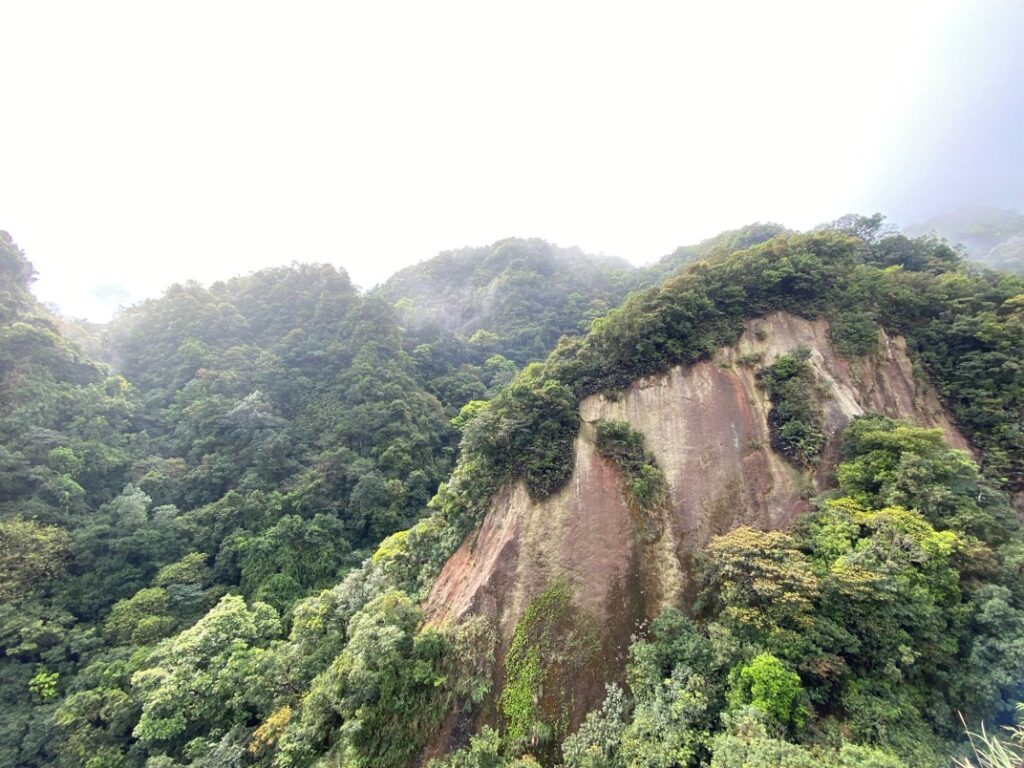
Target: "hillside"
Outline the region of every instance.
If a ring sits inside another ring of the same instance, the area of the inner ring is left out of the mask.
[[[953,244],[961,244],[970,258],[990,268],[1024,274],[1024,213],[1016,211],[980,206],[970,206],[951,213],[938,216],[921,223],[906,228],[907,234],[913,237],[934,234]]]
[[[962,536],[960,547],[985,542],[1009,568],[994,580],[1016,590],[1012,551],[1020,531],[1007,503],[952,446],[967,446],[954,421],[980,444],[997,432],[1015,441],[1021,417],[1020,379],[1003,391],[1010,430],[978,431],[962,401],[947,412],[919,376],[923,365],[940,389],[949,388],[946,355],[1002,368],[1005,354],[1020,356],[1019,281],[1003,281],[991,309],[977,309],[1010,333],[987,354],[963,353],[968,321],[944,270],[956,260],[932,242],[882,238],[873,243],[826,233],[781,239],[677,278],[628,302],[579,343],[562,346],[530,385],[537,394],[567,384],[565,407],[578,402],[578,416],[559,415],[557,433],[542,415],[533,422],[500,396],[463,443],[463,463],[491,460],[503,481],[477,528],[442,569],[426,603],[427,616],[444,623],[485,616],[496,633],[495,694],[474,723],[500,726],[506,740],[554,762],[557,745],[593,710],[562,752],[567,765],[585,765],[591,749],[625,764],[667,748],[696,766],[710,751],[748,754],[784,747],[717,729],[715,712],[738,712],[737,675],[792,674],[793,695],[766,725],[814,742],[832,727],[896,753],[908,765],[939,765],[956,722],[913,703],[945,694],[961,710],[972,685],[996,693],[991,681],[1002,679],[1004,708],[1020,697],[1020,656],[1015,652],[977,665],[979,648],[990,643],[946,612],[977,611],[988,595],[963,566],[944,565],[964,589],[938,610],[938,594],[899,598],[944,615],[942,629],[872,613],[833,611],[851,597],[841,569],[857,563],[858,578],[897,591],[906,567],[841,552],[869,552],[893,535]],[[867,639],[875,633],[930,645],[949,632],[962,638],[926,661],[890,661],[901,670],[899,688],[878,671],[889,653]],[[496,439],[506,418],[544,426],[541,440],[511,449],[520,459],[506,459]],[[852,424],[839,444],[843,424],[867,409],[942,428],[934,434],[873,417]],[[468,727],[456,711],[433,750]],[[632,701],[613,688],[601,705],[602,684],[624,679],[633,691]],[[850,757],[827,758],[787,747],[793,765]],[[995,470],[1013,488],[1020,488],[1020,463]],[[1018,446],[988,444],[988,457],[1020,455]],[[656,616],[649,638],[628,644],[635,631]],[[883,269],[895,255],[919,274]],[[868,687],[871,697],[855,701],[843,686]],[[793,536],[754,533],[796,523]],[[670,708],[679,695],[690,703],[683,719]],[[646,669],[645,654],[662,655],[659,671]],[[679,606],[701,623],[665,616]],[[825,541],[846,525],[846,544]],[[556,434],[565,442],[557,454],[547,448]],[[832,606],[821,589],[846,595]],[[976,379],[994,396],[989,374]],[[883,708],[892,719],[878,731]]]
[[[90,361],[30,293],[32,267],[5,233],[0,241],[2,280],[0,503],[4,602],[0,632],[0,685],[6,705],[0,720],[0,765],[47,765],[57,758],[58,729],[53,720],[55,697],[70,695],[79,673],[106,665],[112,649],[147,646],[192,625],[228,592],[264,602],[288,621],[295,602],[337,582],[386,536],[415,522],[452,466],[459,434],[447,423],[470,398],[482,398],[516,372],[514,365],[445,344],[409,347],[391,307],[377,298],[359,296],[344,272],[326,265],[296,265],[263,271],[206,288],[194,283],[172,286],[162,297],[131,308],[84,339],[114,367]],[[31,681],[52,680],[55,686],[36,693]]]
[[[508,239],[483,248],[470,248],[445,253],[394,274],[379,290],[380,295],[396,305],[403,322],[416,332],[436,328],[491,347],[520,364],[545,357],[562,335],[584,332],[591,321],[619,304],[637,283],[634,269],[623,259],[591,256],[577,249],[559,248],[541,240]]]
[[[482,609],[496,620],[506,643],[530,596],[543,591],[545,581],[562,578],[579,585],[577,600],[606,625],[625,619],[616,641],[624,647],[638,622],[655,618],[666,606],[693,603],[691,558],[714,537],[746,524],[762,529],[784,528],[811,506],[808,494],[826,490],[840,450],[840,436],[852,419],[869,411],[940,429],[947,443],[962,450],[969,447],[929,386],[915,379],[903,338],[880,334],[877,353],[863,360],[848,361],[835,351],[828,323],[779,312],[749,322],[735,345],[718,349],[711,359],[638,380],[624,390],[586,397],[579,405],[581,427],[573,447],[575,459],[569,481],[551,496],[535,502],[522,484],[509,486],[495,499],[481,528],[445,565],[427,601],[427,615],[438,621],[454,621]],[[757,380],[762,363],[801,353],[808,355],[809,374],[822,390],[820,460],[812,472],[790,463],[772,447],[771,398]],[[637,522],[615,460],[602,454],[600,430],[609,423],[624,424],[641,436],[657,467],[662,467],[669,496],[649,542],[635,537]],[[623,595],[613,596],[616,584],[644,584],[639,605],[621,605]]]
[[[681,247],[649,266],[635,268],[623,259],[587,254],[576,248],[560,248],[541,240],[507,239],[485,247],[446,252],[396,273],[375,292],[394,305],[401,321],[412,337],[434,340],[447,335],[469,342],[473,349],[492,351],[521,364],[545,358],[562,335],[582,335],[594,320],[621,304],[629,293],[656,285],[697,260],[722,257],[764,241],[787,230],[776,224],[755,224],[722,233],[694,245]]]
[[[734,230],[726,231],[696,244],[679,247],[647,268],[641,281],[644,287],[655,285],[689,265],[702,259],[722,257],[764,242],[789,231],[781,225],[770,223],[756,223]]]
[[[628,272],[534,241],[511,241],[420,265],[374,296],[358,295],[343,272],[325,265],[293,265],[210,286],[181,285],[117,318],[98,345],[119,373],[87,360],[30,296],[31,266],[7,237],[2,245],[0,549],[0,683],[7,706],[0,718],[0,763],[29,766],[411,766],[604,766],[946,766],[963,741],[957,710],[971,723],[1006,724],[1024,693],[1024,544],[1010,498],[1024,499],[1024,280],[1003,274],[974,274],[942,243],[883,234],[871,219],[852,218],[807,235],[754,227],[668,257],[679,274],[625,297],[657,270]],[[542,363],[557,329],[584,324],[587,335],[560,340]]]

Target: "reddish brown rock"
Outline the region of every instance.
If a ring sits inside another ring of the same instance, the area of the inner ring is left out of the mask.
[[[669,602],[686,608],[694,593],[689,574],[692,555],[713,536],[745,523],[767,529],[784,527],[809,505],[808,499],[827,485],[838,454],[838,436],[851,418],[869,410],[942,429],[952,446],[968,449],[968,444],[944,412],[932,388],[915,378],[903,339],[880,333],[878,353],[868,358],[847,362],[832,349],[827,322],[778,313],[750,322],[736,347],[721,350],[714,359],[634,382],[615,397],[593,396],[581,402],[583,426],[575,444],[575,465],[569,484],[542,502],[531,502],[521,482],[498,493],[484,521],[445,565],[427,601],[425,614],[434,622],[454,622],[469,614],[484,614],[495,620],[502,645],[506,646],[526,606],[554,578],[566,578],[576,587],[576,606],[597,617],[608,636],[609,668],[622,667],[622,653],[638,621],[654,616]],[[802,345],[811,351],[810,361],[821,386],[826,438],[821,465],[815,474],[799,470],[771,450],[766,417],[770,405],[756,384],[754,359],[759,355],[765,363]],[[593,423],[603,419],[625,420],[642,433],[670,486],[671,506],[661,539],[648,545],[639,540],[634,517],[622,494],[618,470],[596,453]]]

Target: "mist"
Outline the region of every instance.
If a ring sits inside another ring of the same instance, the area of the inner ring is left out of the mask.
[[[803,229],[852,211],[881,211],[902,226],[972,203],[1022,209],[1024,53],[1014,37],[1024,22],[1024,6],[1004,0],[984,3],[728,4],[705,8],[652,3],[627,14],[612,5],[526,3],[498,10],[469,3],[361,8],[312,5],[286,11],[243,3],[182,3],[161,11],[128,3],[25,5],[4,10],[5,43],[0,58],[6,117],[0,128],[0,227],[10,232],[39,270],[36,294],[71,315],[105,321],[118,307],[155,295],[176,280],[212,281],[295,260],[340,264],[364,289],[437,252],[522,235],[647,264],[680,246],[753,221],[775,221]]]
[[[949,20],[937,37],[936,76],[911,99],[905,125],[892,135],[885,152],[886,168],[865,195],[864,207],[883,211],[902,224],[910,224],[971,205],[1024,210],[1024,52],[1018,35],[1024,27],[1024,4],[1009,2],[972,4],[972,12],[959,14]]]

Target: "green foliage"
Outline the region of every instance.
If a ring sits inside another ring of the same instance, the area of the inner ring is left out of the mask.
[[[769,727],[773,726],[798,732],[806,723],[809,713],[803,701],[804,695],[799,675],[789,669],[777,658],[769,653],[761,653],[744,665],[736,667],[730,675],[730,687],[728,697],[730,709],[737,710],[749,705],[763,714]]]
[[[170,601],[166,590],[160,587],[141,589],[132,598],[119,601],[111,609],[104,624],[103,631],[105,636],[112,644],[123,644],[147,645],[170,633],[176,623],[173,617],[169,615]]]
[[[475,712],[487,703],[496,642],[492,626],[423,629],[416,609],[442,565],[482,516],[501,484],[523,481],[534,499],[561,488],[572,468],[580,398],[707,357],[742,334],[745,320],[779,310],[830,318],[834,345],[846,356],[870,352],[877,325],[904,336],[919,371],[938,387],[959,426],[979,449],[982,471],[934,435],[871,418],[855,422],[847,438],[838,491],[790,535],[738,532],[712,544],[696,575],[702,590],[698,625],[668,611],[630,651],[631,698],[612,702],[574,741],[574,758],[647,764],[706,764],[730,671],[769,652],[799,675],[813,712],[804,732],[820,762],[881,760],[836,735],[891,747],[915,765],[929,765],[957,731],[952,712],[1007,724],[1013,702],[1024,698],[1024,546],[1005,493],[1024,488],[1024,282],[964,269],[954,251],[934,240],[888,234],[880,217],[848,217],[826,231],[797,235],[767,224],[728,234],[692,249],[682,249],[658,269],[624,272],[535,242],[509,241],[479,252],[448,255],[424,269],[443,280],[421,280],[424,270],[390,285],[406,295],[360,296],[341,271],[324,264],[263,271],[210,287],[175,285],[161,298],[125,311],[108,329],[80,328],[55,321],[28,292],[33,270],[6,234],[0,236],[0,764],[47,765],[406,765],[447,712]],[[503,754],[489,733],[452,758],[468,765],[524,765],[508,755],[531,747],[551,761],[567,731],[573,691],[600,686],[593,630],[586,617],[542,610],[520,629],[507,689],[516,726]],[[774,385],[773,413],[789,412],[787,438],[798,463],[813,463],[816,424],[799,359]],[[665,481],[637,436],[624,432],[603,441],[627,478],[626,492],[639,509],[657,509]],[[699,257],[687,270],[607,313],[630,290]],[[65,330],[114,364],[119,376],[92,362],[61,332]],[[561,334],[590,328],[585,339],[563,339],[544,365],[523,366],[553,348]],[[441,320],[422,322],[433,300]]]
[[[454,752],[444,760],[433,760],[428,764],[428,768],[536,768],[539,764],[531,757],[515,758],[502,755],[500,735],[488,726],[484,726],[478,735],[471,736],[469,747]]]
[[[648,636],[631,644],[627,675],[633,701],[628,701],[617,687],[610,687],[602,710],[589,714],[578,731],[563,743],[566,766],[696,766],[705,764],[712,730],[721,706],[722,686],[720,682],[712,644],[695,623],[673,608],[668,608],[650,626]]]
[[[40,667],[38,671],[29,682],[28,687],[31,692],[40,699],[44,701],[52,699],[56,696],[60,677],[59,672],[49,672],[44,668]]]
[[[599,637],[587,616],[571,604],[573,590],[566,582],[555,581],[530,602],[517,625],[504,660],[505,680],[499,704],[505,727],[504,736],[513,749],[542,754],[550,753],[567,734],[569,713],[572,709],[572,702],[585,674],[596,662],[601,649]]]
[[[343,765],[388,768],[408,765],[454,703],[476,703],[486,689],[481,677],[489,672],[495,641],[487,628],[478,623],[465,627],[451,635],[434,629],[418,629],[421,615],[415,603],[401,592],[389,591],[374,599],[352,616],[348,626],[348,642],[327,671],[314,680],[303,700],[301,720],[287,727],[274,765],[304,765],[319,751],[330,750]]]
[[[633,509],[637,512],[641,538],[649,544],[660,538],[664,525],[664,515],[669,503],[668,485],[653,455],[644,448],[643,435],[632,429],[628,423],[619,421],[600,421],[596,427],[596,446],[599,453],[616,464],[624,476],[624,491]]]
[[[879,329],[877,321],[872,312],[854,309],[840,311],[830,319],[830,330],[831,338],[834,348],[843,356],[849,358],[860,357],[874,353],[878,349],[879,335]]]
[[[541,378],[539,370],[528,367],[486,407],[479,410],[465,428],[462,445],[463,452],[485,463],[480,469],[499,482],[523,478],[530,493],[534,498],[544,498],[562,486],[572,470],[565,457],[571,456],[573,443],[579,426],[576,400],[569,388],[557,382]]]
[[[977,467],[965,452],[949,449],[938,429],[927,430],[903,424],[881,416],[870,416],[855,420],[845,432],[844,461],[837,470],[837,479],[841,492],[871,506],[895,505],[912,506],[924,514],[932,524],[942,528],[955,528],[996,546],[1008,541],[1019,529],[1020,525],[1002,494],[980,475]]]
[[[266,688],[259,682],[266,671],[263,667],[264,647],[281,632],[277,613],[266,604],[256,603],[249,608],[241,597],[227,596],[194,626],[159,644],[146,660],[143,667],[132,676],[131,682],[141,702],[141,716],[132,733],[143,745],[164,746],[170,750],[182,748],[189,734],[209,732],[218,735],[226,733],[234,723],[265,712],[267,704],[259,695]]]
[[[627,262],[618,259],[589,256],[576,249],[561,249],[539,240],[508,239],[484,247],[445,252],[426,262],[398,271],[379,290],[390,302],[400,302],[399,310],[405,323],[418,331],[433,326],[461,335],[488,353],[497,352],[521,365],[543,357],[563,334],[575,334],[618,302],[639,282]]]
[[[621,750],[627,766],[642,765],[654,768],[672,768],[676,766],[698,766],[705,755],[709,736],[708,728],[710,719],[707,679],[694,673],[682,664],[674,668],[671,677],[663,681],[647,695],[637,697],[633,718],[623,733]]]
[[[672,676],[674,668],[683,667],[701,675],[710,676],[714,668],[714,650],[711,642],[694,621],[672,606],[665,608],[659,616],[651,623],[647,637],[635,639],[629,650],[628,681],[631,691],[639,698],[651,695],[659,685]]]
[[[779,356],[772,365],[758,372],[758,383],[764,389],[771,401],[768,421],[772,447],[798,465],[806,467],[817,463],[824,441],[821,410],[817,403],[815,375],[809,361],[810,351],[804,347],[791,354]]]
[[[229,536],[222,545],[218,557],[218,567],[227,569],[229,561],[238,568],[240,588],[248,594],[255,594],[272,578],[286,578],[295,585],[297,594],[291,595],[279,608],[287,607],[311,588],[323,588],[335,582],[349,552],[349,545],[343,537],[344,524],[334,516],[320,514],[307,521],[296,515],[284,515],[272,527],[255,534],[241,528]]]
[[[1004,734],[989,734],[983,725],[979,733],[968,731],[971,751],[971,757],[954,761],[957,768],[1017,768],[1024,760],[1024,726],[1019,723],[1006,727]],[[1018,704],[1018,714],[1024,714],[1024,704]]]
[[[562,752],[565,768],[626,768],[625,758],[621,753],[620,744],[625,730],[630,707],[627,697],[619,686],[610,683],[607,687],[606,696],[600,709],[589,713],[577,732],[566,738],[562,745]]]
[[[801,746],[776,738],[769,737],[763,725],[753,728],[747,723],[741,723],[740,728],[742,735],[720,734],[713,741],[711,767],[716,768],[819,768],[822,764],[820,758]]]
[[[1012,706],[1024,696],[1024,615],[1019,598],[1015,598],[1010,588],[995,584],[985,584],[972,595],[965,624],[971,638],[968,651],[961,653],[960,660],[963,671],[954,681],[956,697],[962,704],[965,711],[992,716],[1005,723],[1009,718]]]
[[[906,334],[923,368],[954,412],[957,422],[981,453],[982,467],[987,476],[1012,489],[1024,488],[1024,430],[1021,430],[1024,374],[1015,363],[1024,342],[1024,324],[1008,301],[1023,292],[1020,279],[991,276],[970,278],[960,274],[947,274],[931,279],[919,274],[910,279],[896,280],[901,275],[884,272],[879,292],[883,294],[880,306],[887,311],[882,325]]]
[[[713,260],[721,259],[733,253],[767,241],[777,236],[785,234],[789,231],[781,225],[770,223],[757,223],[735,230],[727,231],[695,245],[683,246],[660,260],[649,269],[656,281],[662,280],[686,266],[702,259]]]
[[[702,553],[700,565],[701,594],[700,603],[702,613],[736,637],[751,645],[765,647],[783,658],[799,658],[806,652],[808,635],[814,626],[814,609],[821,592],[821,583],[810,562],[792,536],[779,532],[762,532],[743,526],[713,540]]]
[[[328,667],[346,641],[345,624],[386,582],[422,591],[478,512],[484,496],[474,489],[472,512],[459,501],[447,505],[460,527],[450,526],[440,514],[406,538],[409,546],[361,572],[340,613],[324,621],[325,606],[298,611],[302,598],[339,581],[379,540],[417,520],[452,465],[458,435],[446,423],[466,400],[486,396],[515,370],[508,358],[440,340],[428,345],[433,368],[410,351],[414,346],[385,302],[359,296],[345,274],[330,266],[301,265],[265,271],[213,286],[175,285],[161,298],[127,310],[105,329],[67,329],[117,366],[120,376],[110,376],[59,334],[58,325],[27,291],[32,268],[5,235],[1,244],[3,268],[0,344],[0,525],[5,544],[0,615],[0,694],[13,705],[0,716],[0,764],[48,765],[59,747],[68,764],[100,763],[137,765],[144,748],[151,758],[190,762],[234,760],[245,751],[246,731],[272,703],[296,705],[312,679]],[[285,624],[299,622],[295,638],[259,646],[266,679],[248,679],[250,705],[222,702],[236,694],[219,682],[198,695],[203,716],[187,723],[184,733],[153,741],[152,728],[131,737],[143,714],[137,706],[148,663],[119,672],[116,684],[86,670],[99,670],[111,653],[149,653],[160,640],[190,627],[226,593],[234,591],[277,608]],[[61,675],[63,733],[44,735],[53,705],[29,693],[29,681],[37,663]],[[478,701],[487,686],[452,676],[470,688],[455,695]]]
[[[487,406],[487,401],[481,400],[469,400],[460,410],[458,416],[452,419],[450,423],[456,429],[461,432],[465,429],[470,420],[483,411]]]
[[[812,749],[788,742],[770,735],[757,710],[741,710],[727,720],[728,729],[714,738],[711,768],[905,768],[905,764],[891,753],[862,745],[843,743],[838,750],[818,748]]]
[[[45,526],[32,521],[13,519],[0,522],[0,601],[26,597],[31,592],[44,589],[65,570],[70,538],[66,532],[55,526]]]
[[[159,570],[153,580],[154,585],[165,587],[172,587],[176,585],[187,585],[202,588],[209,586],[213,579],[213,574],[206,561],[206,556],[199,552],[193,552],[186,555],[179,560],[165,566]]]

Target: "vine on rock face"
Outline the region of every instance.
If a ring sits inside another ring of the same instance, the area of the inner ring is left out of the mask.
[[[505,739],[511,750],[542,755],[555,755],[562,740],[568,735],[574,694],[579,688],[581,677],[595,671],[601,647],[598,630],[589,617],[572,605],[573,589],[565,580],[555,580],[530,603],[517,625],[504,663],[505,681],[499,704],[505,724]]]
[[[625,421],[608,420],[599,422],[596,426],[596,446],[599,453],[616,464],[624,477],[624,490],[631,507],[637,512],[639,533],[644,543],[653,543],[661,538],[664,528],[664,511],[669,503],[668,484],[653,454],[645,449],[643,434],[635,430]]]
[[[806,347],[800,347],[792,353],[779,356],[774,363],[758,372],[758,382],[768,395],[772,406],[768,416],[768,422],[772,447],[795,464],[805,468],[817,464],[824,442],[821,411],[816,399],[816,382],[813,370],[809,362],[810,352]]]

